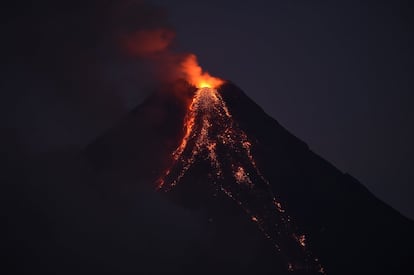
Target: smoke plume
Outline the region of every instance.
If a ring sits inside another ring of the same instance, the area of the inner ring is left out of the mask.
[[[121,40],[121,44],[126,53],[130,56],[139,58],[148,62],[154,70],[153,73],[157,76],[160,81],[173,81],[179,79],[184,79],[189,83],[197,87],[216,87],[221,85],[224,81],[216,77],[212,77],[209,73],[204,71],[198,63],[196,55],[192,53],[186,53],[174,51],[174,43],[175,33],[173,29],[167,26],[155,26],[141,29],[124,34]]]

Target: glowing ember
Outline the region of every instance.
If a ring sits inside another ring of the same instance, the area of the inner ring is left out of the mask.
[[[209,182],[215,186],[215,190],[236,203],[256,225],[266,238],[271,242],[275,249],[285,261],[287,270],[306,270],[324,272],[322,267],[306,248],[305,235],[295,234],[295,227],[290,223],[291,219],[286,213],[280,202],[273,193],[267,180],[260,172],[252,155],[251,151],[252,145],[244,131],[240,129],[233,119],[225,103],[217,89],[202,87],[197,90],[193,98],[186,115],[184,125],[184,135],[179,145],[172,155],[173,163],[158,182],[158,188],[166,192],[170,190],[180,182],[189,172],[190,168],[200,162],[207,163],[210,167]],[[208,85],[217,84],[212,80]],[[201,86],[205,82],[199,82]]]
[[[243,167],[239,166],[234,173],[234,176],[237,183],[242,184],[240,183],[245,183],[251,186],[252,186],[252,183],[247,173],[245,172]]]
[[[306,239],[306,236],[304,235],[298,235],[300,236],[295,236],[295,237],[300,245],[303,247],[307,246],[306,245],[305,243]]]

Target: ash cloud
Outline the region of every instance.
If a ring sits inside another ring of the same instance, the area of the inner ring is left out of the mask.
[[[112,0],[89,0],[80,2],[74,1],[29,1],[22,3],[11,2],[3,4],[2,13],[2,73],[1,116],[2,124],[16,133],[25,149],[35,153],[54,150],[60,147],[84,145],[104,130],[108,128],[126,112],[141,102],[145,96],[159,85],[159,80],[153,72],[152,65],[142,58],[132,58],[126,53],[122,43],[129,36],[131,43],[135,43],[135,50],[149,51],[149,47],[163,41],[153,41],[152,45],[144,44],[139,35],[153,29],[168,30],[168,36],[164,42],[168,44],[173,32],[168,24],[166,14],[164,10],[141,1],[127,0],[116,1]]]
[[[125,38],[125,46],[129,54],[133,55],[145,57],[150,57],[163,52],[167,50],[171,43],[175,35],[173,31],[166,29],[159,28],[151,30],[146,29],[137,31],[128,37]]]

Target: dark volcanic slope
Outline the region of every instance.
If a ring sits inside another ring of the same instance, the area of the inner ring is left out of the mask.
[[[307,242],[313,254],[319,258],[328,274],[407,274],[403,271],[413,259],[411,234],[414,228],[413,223],[376,198],[353,177],[340,171],[311,151],[306,144],[291,134],[253,102],[239,89],[231,84],[225,84],[219,90],[233,118],[252,143],[252,153],[260,170],[270,183],[273,192],[280,200],[300,231],[306,234]],[[183,135],[183,119],[194,89],[183,84],[175,84],[155,93],[126,117],[121,123],[88,147],[85,153],[96,169],[106,178],[111,178],[103,190],[110,192],[126,193],[137,184],[154,184],[171,162],[171,154],[178,145]],[[204,185],[196,182],[208,181],[207,171],[200,169],[194,172],[171,198],[178,204],[195,209],[211,221],[205,246],[195,248],[191,261],[183,271],[191,270],[202,265],[206,271],[283,271],[284,267],[252,222],[244,217],[232,203],[220,198],[211,198]]]

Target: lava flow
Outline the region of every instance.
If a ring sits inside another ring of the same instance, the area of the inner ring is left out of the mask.
[[[208,75],[209,77],[196,79],[198,86],[187,112],[184,123],[184,135],[179,145],[172,154],[172,164],[166,171],[163,176],[158,182],[158,189],[167,192],[183,181],[186,175],[190,173],[192,167],[199,162],[206,162],[210,167],[207,177],[215,192],[220,193],[237,204],[240,208],[272,244],[277,252],[284,260],[288,271],[303,270],[324,274],[324,270],[319,261],[310,254],[305,242],[305,235],[296,233],[295,228],[292,224],[291,219],[272,191],[268,181],[259,170],[252,154],[252,144],[245,132],[238,127],[218,90],[223,81]],[[201,68],[197,68],[196,74],[201,76]]]

